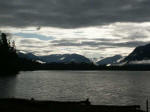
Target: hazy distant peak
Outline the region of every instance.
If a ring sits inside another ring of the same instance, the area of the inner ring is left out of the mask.
[[[122,56],[120,55],[114,55],[116,56],[108,57],[107,57],[97,62],[98,65],[102,65],[113,64],[117,63],[120,58],[121,60]]]

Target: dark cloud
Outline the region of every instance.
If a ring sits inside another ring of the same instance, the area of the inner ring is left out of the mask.
[[[95,39],[92,40],[94,41],[84,41],[80,42],[73,40],[69,39],[71,40],[57,40],[51,41],[51,45],[56,46],[76,46],[74,47],[79,46],[86,46],[90,47],[105,48],[118,48],[123,47],[132,48],[143,45],[150,43],[150,41],[145,42],[143,41],[135,41],[137,40],[133,41],[123,42],[119,42],[113,41],[115,42],[111,41],[95,41]]]
[[[121,38],[124,39],[129,39],[133,40],[142,39],[149,38],[149,35],[144,34],[146,33],[137,32],[139,31],[132,33],[126,37]]]
[[[150,8],[150,1],[148,0],[96,0],[0,0],[0,26],[11,26],[15,27],[36,26],[46,26],[61,27],[65,28],[82,27],[88,26],[99,25],[107,24],[115,22],[137,22],[150,21],[150,12],[149,14]]]
[[[114,39],[108,38],[110,39],[106,38],[96,38],[91,40],[95,41],[99,41],[110,42],[116,42],[122,40],[120,39]]]
[[[115,37],[121,37],[119,38],[127,40],[129,41],[141,39],[143,40],[144,39],[149,38],[149,31],[150,33],[149,25],[147,25],[143,26],[139,24],[135,24],[129,23],[131,24],[122,24],[122,25],[120,24],[115,26],[113,30],[115,31],[111,34]]]

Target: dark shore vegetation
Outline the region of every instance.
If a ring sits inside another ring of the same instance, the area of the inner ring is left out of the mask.
[[[9,99],[0,99],[0,112],[143,112],[145,111],[141,110],[139,105],[129,105],[125,106],[109,105],[91,105],[89,100],[74,102],[69,102],[51,101],[39,101],[32,99],[31,100],[23,99],[7,98]]]

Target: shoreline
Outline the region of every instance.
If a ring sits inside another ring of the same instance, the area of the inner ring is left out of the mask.
[[[10,98],[1,98],[0,101],[0,112],[45,112],[49,111],[54,112],[146,112],[143,110],[141,110],[140,105],[123,105],[125,106],[119,105],[91,105],[91,103],[88,99],[83,101],[58,101],[40,100],[36,100],[32,98],[30,99],[11,98]]]

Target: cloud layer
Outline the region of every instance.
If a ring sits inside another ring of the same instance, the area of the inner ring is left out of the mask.
[[[66,28],[75,28],[80,27],[95,26],[113,23],[116,22],[142,22],[149,21],[150,19],[150,12],[149,14],[150,8],[150,1],[148,0],[95,0],[0,0],[0,26],[24,27],[33,26],[46,26]]]
[[[38,55],[44,55],[62,53],[78,53],[84,55],[88,57],[104,57],[116,55],[116,54],[127,55],[136,47],[142,45],[150,43],[150,22],[136,23],[121,23],[117,22],[119,23],[114,23],[109,25],[105,25],[96,27],[78,28],[74,29],[64,29],[49,27],[44,27],[39,30],[35,30],[37,29],[32,27],[30,28],[26,28],[22,29],[16,28],[7,28],[2,30],[7,31],[13,34],[13,38],[16,42],[17,49],[23,51],[28,52],[32,52]]]
[[[16,42],[17,49],[27,52],[32,52],[39,55],[45,55],[55,53],[77,53],[85,55],[89,57],[104,57],[111,56],[117,54],[127,55],[130,52],[137,46],[146,44],[150,42],[150,6],[150,0],[86,0],[0,0],[0,30],[8,32],[13,34],[13,38]]]

